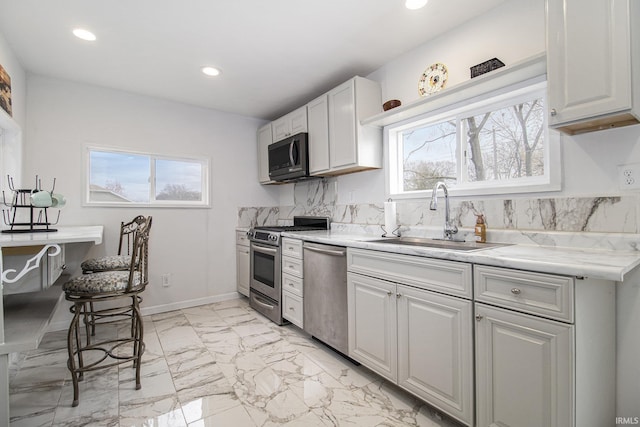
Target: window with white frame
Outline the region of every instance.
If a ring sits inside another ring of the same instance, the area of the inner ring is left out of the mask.
[[[92,205],[141,206],[204,207],[209,205],[209,160],[204,158],[172,157],[161,155],[126,151],[108,148],[85,147],[85,161],[86,167],[85,204]]]
[[[422,197],[430,196],[433,187],[439,181],[445,182],[452,195],[502,194],[541,191],[554,191],[560,189],[560,159],[559,136],[549,131],[546,123],[545,82],[531,85],[462,106],[452,110],[408,120],[400,124],[387,126],[385,130],[388,143],[388,168],[387,183],[389,196],[399,198]]]

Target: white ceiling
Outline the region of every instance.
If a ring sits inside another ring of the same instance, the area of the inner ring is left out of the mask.
[[[506,0],[430,0],[426,7],[418,11],[406,10],[403,0],[111,0],[0,0],[0,31],[27,72],[92,84],[264,119],[273,119],[301,105],[355,75],[366,75],[398,56],[496,6]],[[74,27],[83,27],[94,32],[98,39],[92,43],[77,39],[70,33]],[[223,74],[215,78],[207,78],[199,71],[204,64],[219,67]]]

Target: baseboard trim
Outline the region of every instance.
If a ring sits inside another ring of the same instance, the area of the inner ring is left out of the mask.
[[[143,307],[141,310],[143,316],[145,316],[162,313],[209,304],[236,299],[240,298],[243,296],[237,292],[230,292],[232,293],[223,294],[214,296],[183,301],[167,304],[158,305],[150,307]],[[66,330],[69,326],[69,321],[59,321],[50,323],[47,329],[47,332]]]

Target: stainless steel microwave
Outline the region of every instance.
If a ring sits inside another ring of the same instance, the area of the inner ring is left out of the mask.
[[[308,146],[308,133],[300,133],[274,143],[268,145],[269,173],[270,179],[277,181],[286,181],[309,177]]]

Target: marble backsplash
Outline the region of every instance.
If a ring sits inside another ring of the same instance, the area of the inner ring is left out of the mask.
[[[458,228],[472,228],[476,220],[475,213],[484,213],[488,230],[518,230],[558,232],[639,233],[638,214],[639,197],[634,194],[620,196],[545,198],[515,198],[468,200],[451,199],[451,215]],[[238,209],[238,226],[245,227],[260,225],[289,224],[295,215],[329,216],[333,223],[376,226],[384,223],[384,202],[365,204],[338,204],[334,179],[319,179],[294,184],[294,205],[275,207],[242,207]],[[429,201],[401,201],[397,202],[398,224],[407,229],[419,227],[440,227],[444,222],[444,202],[440,203],[436,211],[429,210]]]

